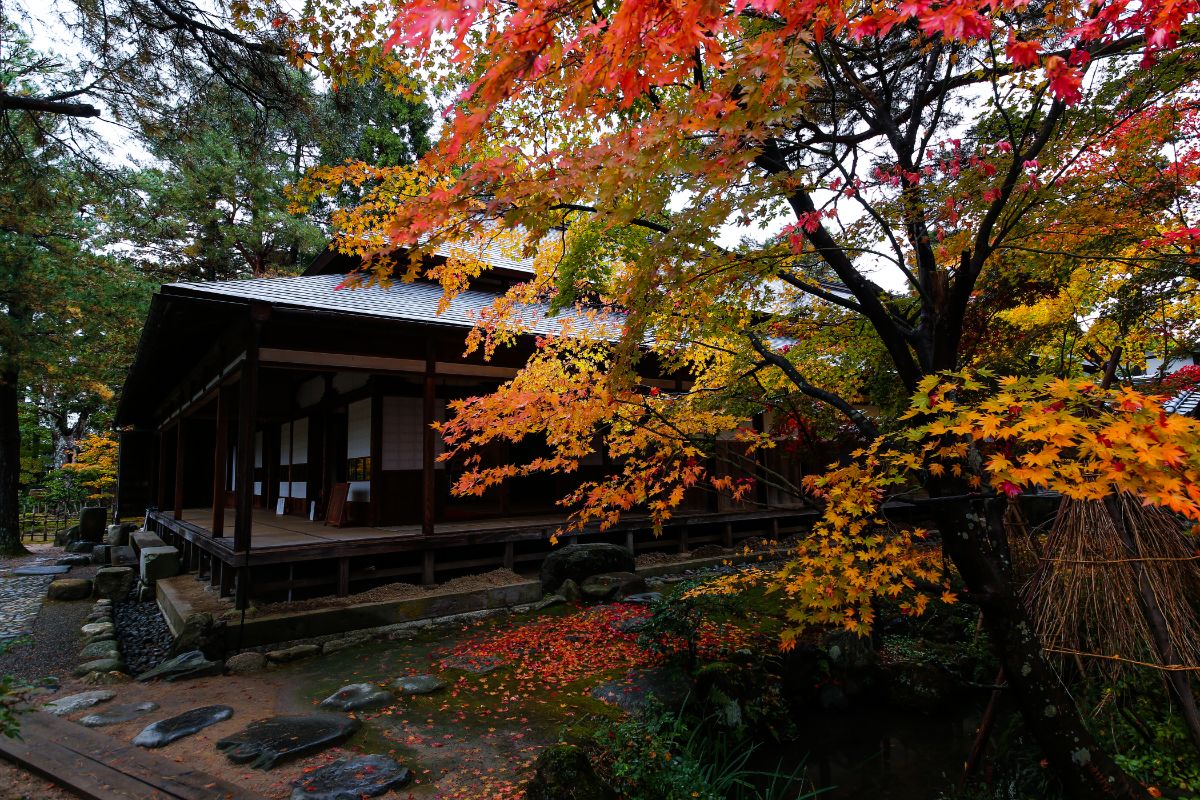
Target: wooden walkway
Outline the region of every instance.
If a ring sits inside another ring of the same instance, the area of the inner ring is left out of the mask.
[[[0,756],[89,800],[266,800],[261,796],[168,758],[118,740],[72,722],[38,711],[19,716],[21,740],[0,736]]]

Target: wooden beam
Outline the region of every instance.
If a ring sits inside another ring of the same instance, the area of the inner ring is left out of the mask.
[[[230,398],[228,389],[222,385],[218,390],[217,399],[217,419],[215,429],[213,472],[213,511],[211,529],[213,537],[223,537],[228,455],[229,413]]]
[[[422,526],[422,534],[427,537],[433,536],[436,516],[436,463],[436,433],[432,427],[435,421],[436,409],[436,352],[432,338],[427,343],[427,356],[423,390],[422,443],[422,475],[423,479]]]

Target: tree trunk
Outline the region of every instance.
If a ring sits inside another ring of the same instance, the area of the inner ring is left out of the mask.
[[[1150,797],[1146,789],[1125,774],[1112,760],[1087,729],[1077,708],[1043,653],[1033,627],[1011,581],[1010,572],[995,544],[1003,538],[1002,508],[997,503],[978,501],[943,505],[939,521],[944,549],[964,579],[971,597],[979,602],[994,652],[1006,676],[1011,693],[1031,734],[1037,741],[1068,797],[1078,800],[1143,800]]]
[[[19,413],[18,406],[20,393],[19,380],[19,369],[10,359],[0,372],[0,555],[14,555],[26,552],[21,540],[19,512],[20,440]]]

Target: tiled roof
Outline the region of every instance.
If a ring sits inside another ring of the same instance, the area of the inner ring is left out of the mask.
[[[346,277],[333,274],[214,282],[177,283],[164,286],[164,293],[259,302],[275,306],[327,311],[333,313],[399,320],[454,327],[471,328],[481,314],[492,306],[499,294],[469,289],[455,297],[443,313],[438,314],[438,306],[443,296],[442,288],[434,284],[419,282],[396,282],[386,288],[376,285],[360,288],[337,288]],[[522,319],[531,325],[535,334],[553,334],[560,331],[564,319],[574,318],[577,330],[588,324],[573,309],[565,309],[552,317],[546,304],[533,304],[522,308]]]
[[[1184,390],[1169,400],[1164,406],[1167,411],[1188,416],[1195,416],[1198,408],[1200,408],[1200,387],[1193,387]]]

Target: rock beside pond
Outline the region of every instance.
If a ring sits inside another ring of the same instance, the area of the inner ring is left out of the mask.
[[[47,596],[48,600],[67,601],[83,600],[90,597],[92,592],[92,583],[89,579],[61,578],[51,582],[47,590]]]
[[[634,572],[635,564],[633,554],[626,547],[607,543],[586,543],[569,545],[553,551],[544,560],[540,574],[543,591],[552,592],[560,587],[565,580],[572,579],[578,583],[593,575],[609,572]]]
[[[164,679],[170,682],[181,680],[221,674],[223,666],[220,662],[207,660],[200,651],[189,651],[167,660],[152,669],[140,674],[137,679],[142,682],[157,679]]]
[[[61,566],[84,566],[90,564],[90,557],[85,554],[69,554],[57,559],[55,564]]]
[[[90,553],[95,546],[94,542],[76,540],[66,543],[65,552],[71,554],[75,554]]]
[[[405,676],[398,678],[392,683],[392,687],[402,695],[428,695],[446,688],[447,684],[435,676],[426,674],[411,676]]]
[[[359,723],[355,720],[337,715],[319,714],[315,715],[274,717],[253,722],[238,734],[219,740],[216,746],[234,763],[249,763],[254,768],[269,769],[284,760],[316,752],[344,741],[359,729]]]
[[[347,712],[386,705],[392,702],[393,698],[390,693],[379,689],[376,685],[368,683],[358,683],[345,686],[321,702],[321,707],[343,710]]]
[[[60,698],[45,704],[43,710],[56,716],[64,716],[96,705],[113,699],[117,694],[112,690],[92,690]]]
[[[589,576],[580,585],[582,595],[588,600],[601,601],[618,600],[628,595],[647,592],[647,587],[644,579],[631,572],[610,572]]]
[[[402,788],[412,781],[412,772],[389,757],[381,755],[367,755],[353,758],[343,758],[300,778],[294,785],[290,800],[359,800],[366,797],[374,797]]]
[[[232,674],[245,674],[260,671],[267,667],[267,657],[259,652],[250,651],[234,655],[225,661],[225,669]]]
[[[592,697],[616,706],[629,713],[640,712],[654,701],[667,708],[677,708],[682,705],[691,690],[690,682],[676,671],[666,667],[635,668],[622,677],[602,683],[591,691]]]
[[[147,701],[141,703],[109,707],[103,711],[85,716],[76,721],[87,727],[100,727],[127,722],[159,708],[156,703]]]
[[[616,796],[600,779],[585,752],[577,746],[566,744],[557,744],[546,748],[540,753],[534,764],[534,776],[526,786],[526,800],[614,800]]]
[[[579,602],[582,598],[582,594],[578,584],[575,580],[567,578],[558,588],[558,595],[562,597],[565,601],[574,603]]]
[[[199,731],[214,724],[229,719],[233,714],[232,707],[221,705],[210,705],[191,709],[178,715],[155,722],[145,728],[133,739],[133,744],[148,748],[158,748]]]
[[[271,651],[266,654],[268,661],[276,663],[287,663],[316,655],[320,653],[321,649],[319,645],[311,644],[300,644],[289,648]]]

